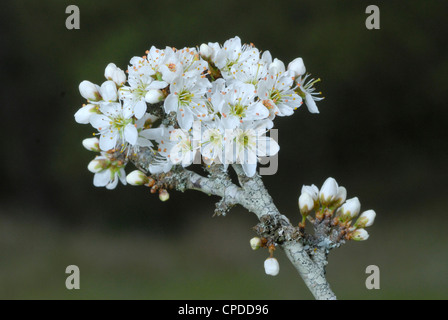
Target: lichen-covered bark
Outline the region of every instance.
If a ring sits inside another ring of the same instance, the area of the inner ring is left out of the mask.
[[[278,210],[264,185],[260,176],[249,177],[245,176],[240,165],[232,165],[238,176],[240,186],[233,183],[226,172],[219,165],[214,165],[207,169],[209,176],[203,176],[178,166],[173,168],[170,172],[151,176],[160,183],[180,191],[191,190],[196,190],[207,194],[222,197],[216,207],[215,213],[219,215],[225,215],[232,206],[239,204],[257,216],[260,222],[254,229],[261,236],[266,238],[272,243],[282,248],[298,272],[313,295],[317,299],[336,299],[325,277],[325,267],[327,263],[327,255],[330,249],[326,242],[318,238],[305,235],[301,229],[292,225],[286,216],[282,215]],[[149,163],[153,157],[150,150],[142,149],[129,158],[139,169],[149,174]]]

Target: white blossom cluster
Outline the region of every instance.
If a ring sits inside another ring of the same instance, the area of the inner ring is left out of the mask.
[[[143,57],[132,57],[126,73],[111,62],[105,69],[105,82],[99,85],[84,80],[79,87],[80,93],[88,102],[74,114],[77,123],[90,124],[97,130],[96,136],[83,143],[87,149],[102,152],[94,161],[100,162],[118,150],[128,155],[135,153],[142,147],[152,148],[155,156],[148,169],[152,174],[167,172],[175,165],[190,166],[198,154],[205,165],[223,164],[226,169],[229,164],[240,163],[249,178],[255,174],[259,158],[274,155],[280,150],[277,142],[266,134],[274,127],[274,118],[289,116],[305,102],[310,112],[319,113],[315,102],[322,99],[312,86],[319,80],[309,79],[302,58],[295,59],[286,66],[277,58],[273,59],[269,51],[262,52],[253,45],[242,44],[238,36],[221,43],[202,44],[198,49],[194,47],[179,49],[168,47],[161,49],[152,46]],[[123,167],[126,163],[103,162],[100,169],[92,164],[88,168],[96,174],[93,185],[114,188],[119,180],[125,183]]]

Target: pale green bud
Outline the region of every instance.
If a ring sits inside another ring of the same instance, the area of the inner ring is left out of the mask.
[[[134,170],[126,176],[126,181],[131,185],[138,186],[143,185],[148,183],[149,181],[148,177],[142,172],[139,170]]]
[[[252,250],[256,250],[260,248],[262,246],[262,242],[261,238],[257,237],[253,237],[255,238],[250,239],[250,245],[252,249]]]
[[[364,212],[363,212],[357,220],[354,226],[354,227],[359,228],[364,228],[373,225],[376,215],[375,211],[373,210],[368,210]]]
[[[351,235],[351,239],[355,240],[356,241],[363,241],[368,239],[369,237],[369,236],[368,232],[364,229],[360,228],[361,229],[356,229]]]

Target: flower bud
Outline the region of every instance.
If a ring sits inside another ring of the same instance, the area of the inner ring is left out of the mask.
[[[275,276],[278,275],[279,271],[279,264],[276,258],[270,257],[265,260],[264,265],[265,271],[267,275]]]
[[[273,62],[269,65],[269,72],[272,74],[276,74],[285,72],[285,67],[284,63],[280,60],[276,58],[275,58]]]
[[[158,89],[150,89],[147,93],[145,97],[146,102],[153,104],[157,103],[163,100],[165,96],[164,95],[162,91]]]
[[[339,216],[339,220],[342,222],[346,222],[351,220],[356,217],[359,213],[360,209],[360,203],[358,198],[354,196],[354,198],[349,199],[339,208],[338,212]]]
[[[107,80],[112,80],[113,75],[116,70],[118,69],[116,65],[114,63],[110,63],[106,66],[104,75]]]
[[[351,239],[355,240],[356,241],[363,241],[368,239],[369,237],[369,236],[368,232],[364,229],[360,228],[361,229],[357,229],[352,233],[351,234]]]
[[[126,81],[126,75],[124,71],[119,68],[113,63],[109,63],[105,70],[105,78],[112,81],[119,87],[121,87]]]
[[[90,162],[88,165],[88,170],[93,173],[97,173],[102,171],[108,167],[109,167],[110,161],[106,159],[95,159],[91,161]]]
[[[319,193],[319,197],[320,201],[323,206],[328,206],[336,199],[338,192],[338,185],[335,179],[330,177],[328,178],[327,178],[322,187]]]
[[[117,101],[118,99],[118,95],[117,88],[115,82],[109,80],[107,81],[106,81],[102,84],[100,89],[101,91],[101,95],[104,101],[113,102]]]
[[[305,74],[306,70],[305,66],[303,62],[303,59],[299,57],[290,62],[287,69],[293,72],[295,77],[298,77]]]
[[[159,199],[163,202],[167,201],[169,198],[169,194],[167,190],[163,189],[159,192]]]
[[[364,212],[363,212],[357,220],[354,226],[354,227],[359,228],[364,228],[373,225],[376,215],[375,211],[373,210],[368,210]]]
[[[76,112],[74,116],[77,123],[84,124],[88,124],[90,121],[90,116],[94,114],[98,114],[97,106],[92,104],[87,104],[82,107]]]
[[[200,54],[203,58],[207,60],[210,59],[213,54],[213,48],[212,48],[208,45],[204,43],[200,45]]]
[[[120,87],[124,85],[126,83],[127,79],[126,75],[124,71],[118,68],[117,69],[114,73],[112,77],[112,81],[114,81],[118,87]]]
[[[301,191],[301,193],[308,193],[313,199],[315,203],[318,200],[319,190],[314,184],[310,186],[303,185]]]
[[[255,238],[250,239],[250,245],[252,249],[252,250],[256,250],[260,248],[262,246],[262,242],[261,238],[257,237],[253,237]]]
[[[99,90],[100,90],[99,86],[96,85],[89,81],[85,80],[80,83],[79,88],[79,89],[81,96],[90,101],[97,101],[101,100],[101,96]]]
[[[299,208],[301,213],[304,217],[308,215],[310,211],[314,208],[314,201],[311,195],[306,192],[305,192],[301,194],[298,201],[299,205]]]
[[[339,186],[335,201],[335,205],[338,206],[342,205],[345,202],[347,194],[346,188],[342,186]]]
[[[149,181],[148,177],[142,172],[139,170],[134,170],[126,176],[126,182],[134,186],[138,186],[147,184]]]
[[[99,139],[95,137],[91,137],[93,138],[88,138],[83,140],[82,143],[85,148],[90,151],[99,152],[100,152],[99,143]]]

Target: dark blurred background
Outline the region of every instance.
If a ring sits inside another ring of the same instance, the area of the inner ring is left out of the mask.
[[[276,119],[281,149],[277,175],[263,177],[280,210],[293,221],[299,221],[297,200],[302,184],[321,184],[330,175],[347,188],[349,197],[358,196],[364,209],[376,209],[377,218],[368,241],[348,244],[331,253],[327,272],[332,288],[340,299],[448,299],[447,209],[447,129],[448,111],[446,99],[448,69],[446,1],[293,1],[151,1],[67,1],[63,0],[27,1],[2,1],[0,15],[2,89],[1,126],[2,140],[0,210],[0,299],[312,299],[302,281],[281,252],[275,253],[282,267],[278,277],[265,276],[263,266],[267,251],[251,251],[248,240],[255,235],[250,228],[257,223],[255,216],[237,207],[225,217],[212,217],[216,198],[193,192],[172,192],[170,200],[162,204],[148,189],[121,185],[114,191],[95,188],[87,164],[95,155],[82,147],[81,140],[92,135],[93,127],[76,124],[73,116],[84,101],[77,89],[82,79],[101,84],[105,66],[111,61],[124,70],[132,56],[141,56],[151,46],[195,46],[205,42],[222,42],[236,35],[287,63],[298,56],[303,57],[308,72],[323,80],[317,85],[327,99],[318,104],[321,114],[309,114],[304,106],[291,117]],[[80,267],[82,290],[70,291],[65,288],[65,268],[72,263]],[[381,290],[367,290],[365,268],[373,263],[381,269]],[[67,30],[65,8],[71,4],[79,5],[81,16],[81,30]],[[380,7],[381,30],[366,30],[366,8],[370,3]]]

